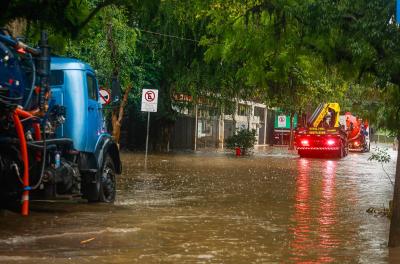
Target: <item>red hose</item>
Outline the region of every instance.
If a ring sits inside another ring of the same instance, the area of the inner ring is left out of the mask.
[[[24,189],[22,196],[22,200],[21,213],[24,217],[29,215],[29,189],[28,191],[29,183],[29,164],[27,146],[24,131],[23,126],[19,118],[19,111],[17,111],[21,109],[16,109],[16,110],[13,114],[13,119],[18,137],[20,141],[20,149],[23,162],[24,166],[23,185]]]
[[[41,134],[40,125],[38,123],[34,123],[33,125],[34,129],[35,140],[41,140]],[[29,118],[33,116],[32,114],[28,112],[18,108],[15,111],[18,115],[19,116],[23,118]]]
[[[33,123],[34,133],[35,140],[41,140],[41,132],[39,123]],[[35,115],[32,114],[32,113],[25,111],[19,108],[18,108],[15,110],[18,115],[19,116],[23,118],[29,118]],[[35,157],[36,161],[40,162],[41,160],[41,154],[43,154],[39,151],[37,151]]]

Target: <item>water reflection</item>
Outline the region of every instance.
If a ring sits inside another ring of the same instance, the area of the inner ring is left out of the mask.
[[[336,169],[337,161],[328,160],[324,162],[324,169],[322,172],[322,191],[321,193],[319,215],[317,219],[318,222],[319,246],[321,254],[317,262],[322,263],[327,262],[331,262],[334,260],[331,256],[332,249],[337,247],[339,243],[334,231],[336,229],[335,225],[337,222],[337,211],[335,200],[336,196],[335,189]]]
[[[338,246],[338,240],[335,236],[333,231],[337,222],[335,198],[335,182],[337,161],[327,160],[322,162],[322,166],[321,175],[314,171],[312,174],[321,179],[314,179],[314,185],[311,184],[312,180],[311,164],[312,160],[304,159],[297,160],[297,168],[298,174],[296,180],[296,185],[294,215],[295,226],[292,230],[294,239],[291,244],[291,260],[297,262],[308,261],[306,262],[323,263],[334,261],[329,250]]]
[[[310,236],[311,235],[310,222],[311,217],[310,213],[310,174],[309,176],[310,167],[309,160],[305,159],[298,159],[297,164],[298,174],[296,180],[295,205],[294,208],[295,208],[294,215],[295,226],[292,231],[294,236],[294,239],[290,246],[292,256],[291,259],[297,261],[301,259],[309,250],[313,248],[312,242]]]

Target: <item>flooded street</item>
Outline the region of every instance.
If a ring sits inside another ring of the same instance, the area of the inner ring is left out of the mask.
[[[115,205],[97,204],[88,204],[84,201],[34,202],[30,218],[23,218],[11,212],[5,212],[0,217],[0,263],[400,263],[399,250],[389,250],[387,246],[389,219],[365,212],[370,207],[383,208],[392,197],[392,187],[380,165],[367,160],[370,154],[350,153],[345,159],[313,159],[301,158],[280,148],[260,149],[253,157],[237,158],[230,154],[212,152],[193,154],[150,155],[147,170],[143,168],[144,154],[123,153],[123,174],[118,180],[118,196]],[[392,156],[392,162],[385,166],[388,172],[394,174],[395,164],[395,152],[388,150]]]

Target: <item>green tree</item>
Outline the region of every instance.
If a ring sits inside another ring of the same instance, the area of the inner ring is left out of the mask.
[[[137,31],[129,25],[130,22],[127,17],[127,10],[124,8],[118,8],[112,5],[105,8],[98,13],[97,17],[93,19],[85,30],[86,34],[75,40],[70,40],[66,49],[66,55],[79,58],[91,64],[96,70],[101,84],[110,88],[112,84],[112,80],[118,80],[121,84],[124,95],[121,102],[117,105],[113,105],[112,117],[113,137],[119,143],[121,123],[124,114],[124,110],[129,98],[129,94],[133,87],[140,87],[143,82],[143,76],[137,75],[137,73],[143,72],[138,61],[136,51]],[[138,96],[138,91],[130,96]]]
[[[293,136],[293,120],[294,114],[319,103],[320,99],[343,97],[346,87],[334,67],[330,68],[325,65],[324,57],[320,53],[309,48],[309,37],[301,21],[309,1],[250,1],[244,2],[227,0],[225,1],[211,1],[205,14],[209,22],[207,33],[203,36],[201,44],[206,48],[205,57],[207,62],[221,65],[230,69],[229,74],[233,76],[234,80],[229,88],[230,93],[234,92],[237,97],[265,102],[270,106],[277,106],[290,113],[291,119],[291,132]],[[290,148],[294,147],[291,139]]]

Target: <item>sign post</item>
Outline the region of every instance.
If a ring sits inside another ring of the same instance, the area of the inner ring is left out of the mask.
[[[286,115],[279,115],[278,118],[278,128],[285,128],[286,126],[287,121],[286,120]],[[283,129],[281,132],[281,143],[283,146]]]
[[[158,90],[154,89],[144,89],[143,88],[142,93],[141,112],[148,112],[147,121],[146,143],[145,158],[145,169],[147,169],[147,165],[148,147],[149,135],[150,117],[150,113],[153,112],[157,112],[158,94]]]

